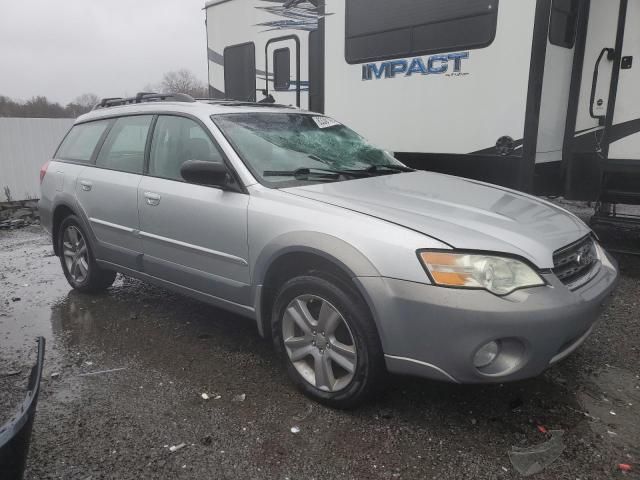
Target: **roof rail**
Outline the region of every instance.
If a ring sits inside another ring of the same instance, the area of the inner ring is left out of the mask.
[[[98,104],[94,106],[93,110],[104,108],[149,102],[170,101],[194,103],[196,100],[189,95],[181,93],[165,93],[143,92],[139,92],[133,97],[129,97],[125,98],[119,97],[103,98]]]
[[[289,105],[280,104],[276,103],[270,103],[250,101],[246,101],[233,99],[222,98],[195,98],[196,101],[204,102],[205,103],[222,105],[229,106],[251,106],[260,107],[281,108],[296,109],[297,107]]]

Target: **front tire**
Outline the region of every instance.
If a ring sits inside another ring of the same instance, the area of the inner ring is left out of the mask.
[[[349,285],[332,277],[312,273],[288,280],[281,288],[274,303],[272,329],[275,346],[283,358],[289,375],[298,388],[309,397],[331,407],[345,409],[354,407],[366,401],[381,385],[385,370],[382,350],[377,330],[366,305],[360,296]]]
[[[116,277],[116,272],[103,269],[97,264],[86,234],[82,227],[78,218],[74,215],[70,215],[61,222],[57,236],[59,256],[64,274],[69,284],[75,289],[81,292],[88,293],[103,291],[112,285]]]

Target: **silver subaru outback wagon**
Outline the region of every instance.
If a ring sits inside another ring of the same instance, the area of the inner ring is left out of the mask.
[[[79,118],[41,173],[41,216],[70,285],[82,293],[108,289],[118,272],[166,287],[253,319],[261,336],[272,339],[293,381],[306,395],[331,406],[347,409],[360,403],[383,384],[387,372],[461,383],[505,382],[535,376],[576,349],[589,336],[603,304],[617,282],[617,266],[584,223],[558,206],[522,193],[461,178],[412,170],[334,119],[321,115],[280,106],[147,95],[129,99],[104,100],[95,110]]]

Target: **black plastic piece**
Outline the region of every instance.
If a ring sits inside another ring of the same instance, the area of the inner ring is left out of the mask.
[[[44,337],[37,337],[37,361],[31,370],[25,399],[19,407],[14,417],[7,423],[0,427],[0,478],[4,480],[17,480],[23,478],[35,415],[44,361],[45,341]]]
[[[213,186],[224,188],[228,182],[228,171],[225,164],[208,161],[195,159],[185,161],[181,167],[180,172],[184,180],[190,183],[198,185]]]

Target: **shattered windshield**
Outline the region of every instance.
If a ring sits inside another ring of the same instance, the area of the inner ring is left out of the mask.
[[[215,115],[211,117],[246,164],[261,181],[269,186],[280,187],[312,182],[348,180],[376,174],[388,174],[408,170],[389,153],[372,145],[353,131],[329,117],[295,113],[271,113],[254,112],[246,113]]]

